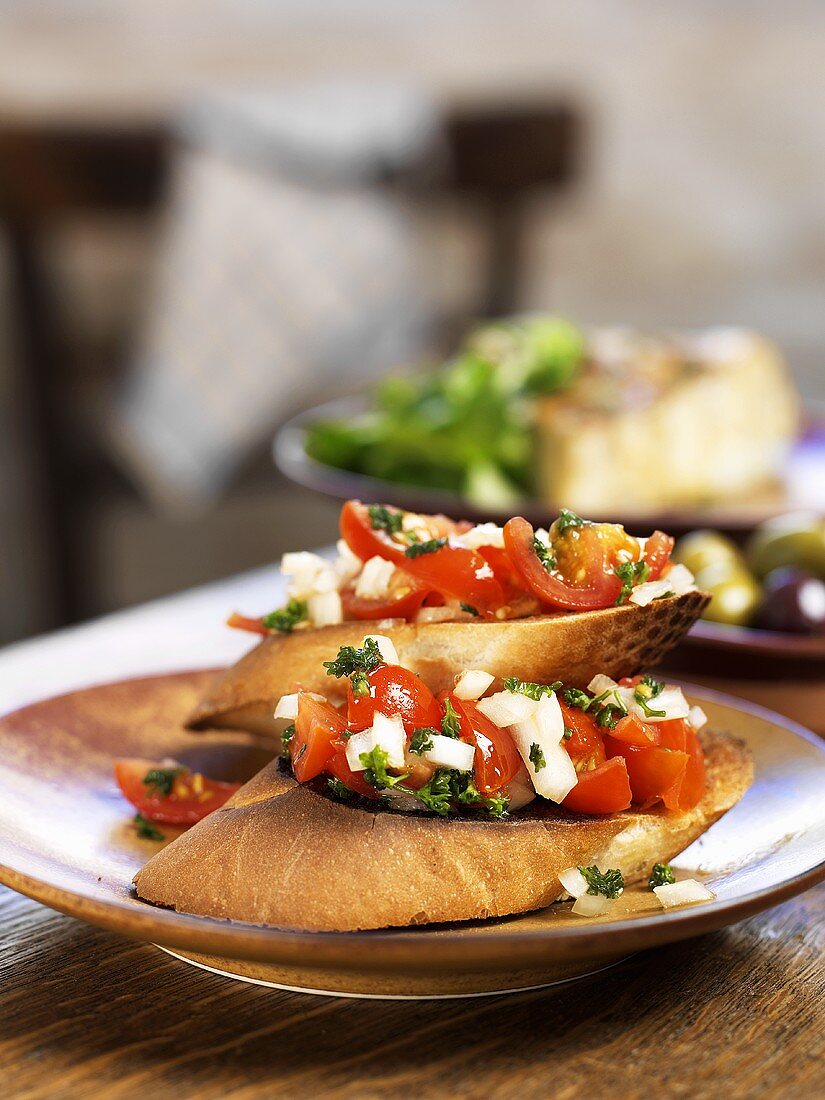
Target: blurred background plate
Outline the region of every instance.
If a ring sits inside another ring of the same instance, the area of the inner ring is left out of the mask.
[[[295,483],[340,500],[352,498],[396,504],[412,510],[427,513],[443,512],[456,518],[502,523],[515,514],[522,514],[535,525],[544,525],[554,513],[551,507],[535,499],[525,499],[505,508],[483,507],[459,495],[427,487],[387,481],[321,463],[306,454],[307,428],[319,420],[354,417],[370,407],[367,396],[355,396],[319,404],[293,417],[277,432],[272,449],[279,470]],[[621,522],[642,534],[658,527],[678,536],[698,527],[710,527],[735,536],[741,535],[761,523],[792,510],[822,511],[825,506],[825,414],[818,408],[809,408],[804,432],[791,451],[779,483],[745,499],[664,511],[642,512],[634,510],[633,501],[628,501],[611,514],[593,518]]]

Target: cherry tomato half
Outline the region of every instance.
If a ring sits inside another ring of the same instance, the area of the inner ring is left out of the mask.
[[[622,758],[617,757],[606,761],[594,769],[580,773],[577,785],[569,793],[563,802],[564,807],[575,812],[589,814],[609,814],[626,810],[631,804],[631,790],[625,762]]]
[[[688,761],[684,774],[665,793],[663,798],[666,808],[682,812],[693,808],[702,798],[706,789],[706,774],[703,748],[695,731],[681,718],[660,723],[662,743],[675,750],[687,753]]]
[[[657,746],[643,748],[618,741],[608,735],[604,739],[609,758],[620,757],[625,761],[634,803],[647,808],[664,799],[665,794],[673,788],[683,778],[689,758],[687,753]]]
[[[122,758],[115,761],[114,769],[117,782],[124,796],[145,819],[155,822],[180,825],[192,825],[225,803],[240,787],[241,783],[227,783],[210,779],[201,774],[184,768],[174,779],[168,795],[162,794],[155,788],[143,782],[151,770],[166,770],[165,765],[144,759],[134,758]]]
[[[325,771],[337,747],[336,742],[343,742],[347,726],[346,717],[327,701],[317,699],[305,692],[300,692],[298,699],[298,716],[295,723],[295,731],[290,747],[293,771],[298,782],[305,782]]]
[[[568,706],[564,701],[559,699],[565,728],[572,731],[572,735],[563,744],[578,773],[593,769],[606,761],[606,756],[603,738],[592,717],[580,709]]]
[[[429,595],[429,588],[420,582],[406,570],[397,567],[390,580],[388,591],[385,596],[378,598],[361,597],[356,594],[354,586],[350,586],[342,590],[341,595],[344,614],[346,619],[371,620],[386,618],[401,618],[408,619],[414,617]]]
[[[462,739],[475,743],[476,749],[474,759],[474,782],[479,791],[486,796],[494,794],[509,784],[522,767],[521,757],[511,736],[481,713],[473,702],[459,700],[451,693],[449,697],[454,708],[462,719]]]
[[[432,693],[422,679],[403,667],[396,665],[381,665],[367,676],[370,687],[370,695],[358,697],[353,694],[352,687],[348,686],[347,714],[349,731],[359,731],[369,728],[373,723],[376,711],[390,717],[400,715],[408,735],[418,728],[432,726],[440,729],[442,710]]]

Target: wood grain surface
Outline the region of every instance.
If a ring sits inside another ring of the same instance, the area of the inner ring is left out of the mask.
[[[464,1001],[384,1002],[313,997],[244,985],[193,969],[149,946],[132,943],[53,912],[3,888],[0,895],[0,1093],[12,1098],[320,1097],[458,1096],[496,1098],[650,1097],[813,1098],[825,1094],[825,884],[780,907],[721,932],[640,955],[595,978],[562,989]]]

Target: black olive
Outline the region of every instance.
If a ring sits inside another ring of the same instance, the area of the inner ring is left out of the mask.
[[[812,574],[794,567],[783,567],[770,572],[764,582],[764,596],[758,619],[758,625],[771,630],[808,634],[825,632],[825,582]]]

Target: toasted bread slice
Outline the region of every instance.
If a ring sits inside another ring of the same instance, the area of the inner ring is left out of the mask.
[[[380,623],[354,622],[268,637],[220,677],[189,718],[189,729],[220,728],[244,729],[274,739],[277,727],[271,715],[280,696],[302,689],[327,694],[331,686],[322,662],[335,658],[340,645],[359,645],[366,633],[383,633],[393,640],[403,665],[421,676],[434,692],[453,687],[455,675],[466,668],[482,668],[500,679],[511,674],[532,682],[562,681],[568,686],[585,688],[597,672],[618,679],[655,666],[698,618],[710,597],[694,590],[681,596],[658,600],[644,607],[633,604],[597,611],[539,616],[500,622],[409,624],[381,627]]]
[[[231,801],[156,854],[134,879],[139,897],[182,912],[291,928],[344,931],[498,917],[543,907],[560,897],[559,872],[572,865],[596,865],[621,869],[628,883],[642,879],[655,861],[666,861],[682,851],[740,799],[752,780],[751,757],[742,743],[724,734],[703,734],[709,788],[698,807],[686,813],[630,811],[602,818],[579,816],[543,803],[542,813],[523,812],[508,820],[439,818],[349,807],[287,777],[274,761],[243,787]]]

